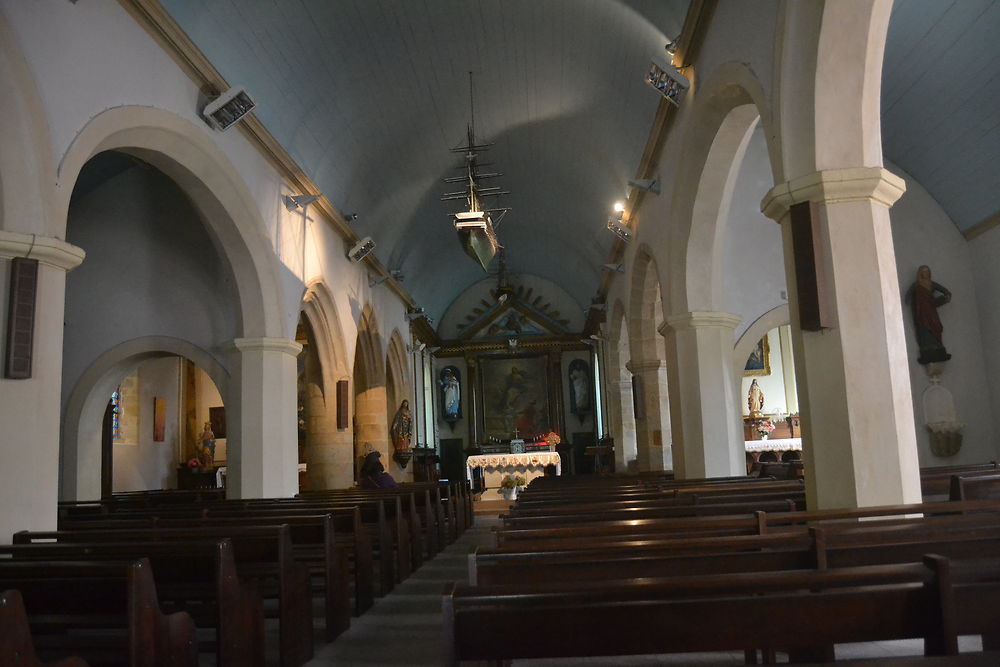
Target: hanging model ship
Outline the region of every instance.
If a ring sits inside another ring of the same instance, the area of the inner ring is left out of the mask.
[[[466,145],[450,150],[457,153],[464,153],[466,162],[464,166],[465,175],[443,179],[447,183],[465,183],[465,190],[447,193],[441,197],[441,201],[465,200],[467,209],[453,214],[454,225],[464,251],[478,263],[485,272],[500,246],[496,234],[496,229],[510,208],[483,208],[482,199],[510,193],[498,187],[480,187],[479,181],[490,178],[500,177],[502,173],[482,173],[479,168],[489,165],[481,165],[478,161],[479,154],[489,149],[494,144],[476,145],[475,140],[474,108],[471,121],[468,127]],[[470,74],[470,97],[471,95],[471,72]],[[493,214],[499,214],[495,220]]]

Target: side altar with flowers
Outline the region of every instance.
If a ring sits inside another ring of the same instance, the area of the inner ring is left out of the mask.
[[[562,473],[562,460],[555,447],[562,441],[557,434],[551,432],[546,435],[528,439],[515,438],[504,442],[493,437],[488,445],[483,447],[484,453],[467,457],[466,463],[466,475],[471,485],[473,483],[474,471],[478,469],[482,471],[484,489],[481,500],[500,500],[504,497],[501,491],[505,484],[510,487],[510,480],[515,480],[520,483],[515,488],[515,495],[508,498],[516,497],[516,491],[529,483],[534,478],[545,475],[547,467],[553,466],[557,476]]]

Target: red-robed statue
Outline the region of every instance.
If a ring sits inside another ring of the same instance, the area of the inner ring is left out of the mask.
[[[911,286],[906,295],[906,302],[911,305],[915,329],[920,353],[917,363],[924,364],[947,361],[952,357],[946,350],[942,340],[943,327],[939,318],[937,308],[951,301],[951,292],[941,285],[931,280],[931,270],[927,265],[919,266],[916,282]]]

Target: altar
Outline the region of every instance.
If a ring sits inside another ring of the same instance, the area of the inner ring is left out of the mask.
[[[486,490],[481,497],[485,500],[500,500],[498,491],[501,481],[505,475],[514,474],[523,476],[527,482],[544,474],[545,467],[549,465],[556,465],[556,475],[561,475],[561,456],[555,452],[528,452],[513,454],[486,454],[469,456],[466,463],[467,471],[467,478],[472,484],[472,471],[476,468],[483,468],[484,483]]]

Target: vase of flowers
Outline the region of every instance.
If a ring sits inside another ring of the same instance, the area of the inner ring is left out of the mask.
[[[756,422],[755,428],[761,439],[762,440],[767,440],[769,436],[775,429],[775,425],[773,421],[769,419],[761,419]]]
[[[499,492],[501,496],[506,500],[516,500],[519,492],[526,484],[525,478],[519,475],[507,475],[501,480]]]
[[[544,440],[547,444],[550,452],[554,452],[556,450],[556,446],[561,443],[561,438],[555,431],[551,431],[545,435]]]

